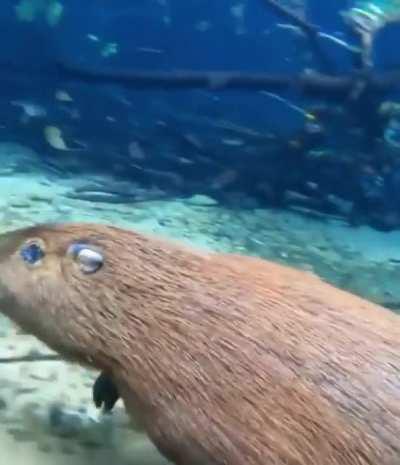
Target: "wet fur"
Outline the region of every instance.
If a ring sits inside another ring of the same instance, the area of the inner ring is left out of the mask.
[[[110,374],[115,382],[128,410],[140,419],[151,438],[162,453],[179,465],[397,465],[400,461],[400,325],[398,317],[385,309],[331,286],[313,275],[256,258],[199,252],[159,239],[120,229],[97,225],[76,224],[38,227],[11,233],[0,242],[0,302],[2,310],[17,322],[66,357]],[[83,275],[74,261],[65,255],[68,245],[75,240],[83,240],[96,245],[105,253],[105,266],[94,275]],[[40,266],[29,270],[17,254],[21,243],[29,237],[40,237],[46,246],[46,257]]]

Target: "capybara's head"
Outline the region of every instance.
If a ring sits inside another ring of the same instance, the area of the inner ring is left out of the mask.
[[[135,275],[140,273],[140,263],[134,273],[135,256],[140,256],[139,250],[145,251],[142,243],[134,239],[140,237],[134,233],[107,226],[86,224],[61,224],[38,226],[16,230],[0,236],[0,310],[27,331],[33,334],[66,357],[77,359],[91,365],[93,357],[98,365],[98,352],[106,347],[108,335],[115,330],[112,323],[118,319],[118,314],[128,302],[124,302],[126,294],[134,295]],[[123,278],[129,276],[129,282]]]

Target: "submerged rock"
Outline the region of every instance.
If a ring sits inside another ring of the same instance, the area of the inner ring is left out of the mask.
[[[185,203],[196,206],[214,206],[218,205],[218,202],[214,199],[208,196],[199,194],[196,194],[191,197],[185,201]]]

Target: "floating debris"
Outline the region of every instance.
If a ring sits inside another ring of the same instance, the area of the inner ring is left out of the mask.
[[[90,40],[94,42],[98,42],[101,40],[95,35],[91,34],[87,34],[86,38],[87,37]]]
[[[315,159],[323,157],[332,156],[334,155],[332,151],[326,149],[316,150],[318,149],[314,149],[309,151],[308,150],[308,154],[309,158],[313,158]]]
[[[134,141],[128,145],[128,150],[130,158],[137,160],[143,160],[147,157],[144,151],[140,146],[138,142]]]
[[[229,130],[238,134],[256,137],[261,137],[264,135],[258,131],[255,130],[244,126],[239,125],[227,120],[216,120],[213,124],[214,127],[217,128]]]
[[[118,44],[115,42],[106,42],[101,40],[98,36],[89,33],[86,36],[87,39],[93,42],[98,43],[100,47],[99,52],[102,57],[107,58],[110,56],[118,53]]]
[[[315,191],[319,189],[319,187],[317,183],[310,181],[309,181],[305,183],[306,187],[310,189],[311,190]]]
[[[160,54],[166,53],[162,50],[149,47],[138,47],[135,49],[139,52],[147,53]]]
[[[105,43],[101,50],[101,55],[106,58],[108,58],[108,57],[118,53],[118,44],[113,42],[109,42],[111,43]]]
[[[76,141],[74,141],[82,147],[78,148],[71,148],[67,146],[62,136],[62,132],[58,127],[54,126],[45,126],[44,133],[46,140],[51,147],[57,150],[64,151],[79,151],[86,150],[86,145]]]
[[[71,96],[64,90],[58,90],[55,92],[55,96],[56,100],[64,102],[73,102],[73,100]]]
[[[32,118],[42,118],[46,117],[47,113],[46,109],[42,106],[33,102],[18,100],[11,101],[11,105],[17,106],[23,109],[23,114],[20,121],[24,124],[28,123]]]
[[[205,147],[204,146],[199,137],[196,135],[192,133],[187,133],[182,135],[183,139],[190,144],[195,148],[199,150],[201,150]]]
[[[240,147],[238,146],[243,146],[245,142],[241,139],[225,138],[224,138],[221,140],[224,145],[231,146]]]

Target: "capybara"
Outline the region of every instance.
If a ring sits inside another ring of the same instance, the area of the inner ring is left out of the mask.
[[[67,359],[103,372],[112,380],[127,409],[140,423],[161,453],[177,465],[398,465],[400,461],[400,319],[394,313],[324,282],[315,275],[257,258],[197,250],[171,241],[105,225],[76,223],[35,226],[8,233],[0,237],[0,309],[24,329],[36,336]]]

